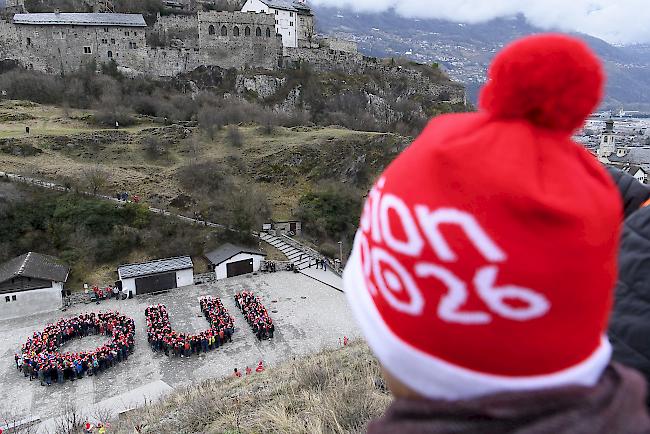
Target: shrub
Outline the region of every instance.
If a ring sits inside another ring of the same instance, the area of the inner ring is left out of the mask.
[[[157,136],[147,136],[144,140],[144,145],[145,151],[149,157],[153,159],[160,158],[168,154],[170,143],[169,141],[164,139]]]
[[[311,234],[316,236],[323,240],[347,240],[352,239],[360,218],[361,196],[354,191],[340,187],[330,186],[318,191],[309,193],[300,197],[297,216],[302,220],[306,230]]]
[[[227,139],[231,146],[236,147],[241,147],[243,144],[243,138],[238,126],[234,125],[229,125],[227,132]]]
[[[62,96],[64,92],[64,86],[62,81],[58,76],[47,75],[31,71],[26,71],[22,69],[15,69],[0,75],[0,89],[7,91],[7,97],[11,99],[20,99],[32,101],[44,104],[55,104],[61,102]]]

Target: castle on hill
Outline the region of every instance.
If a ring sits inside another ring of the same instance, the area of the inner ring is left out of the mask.
[[[100,65],[114,62],[120,71],[129,75],[143,75],[155,77],[170,77],[193,70],[201,66],[215,66],[227,69],[261,68],[267,70],[275,70],[301,60],[312,61],[322,64],[341,62],[341,55],[345,62],[364,62],[364,57],[357,52],[356,43],[315,36],[314,14],[305,0],[248,0],[239,12],[199,12],[192,14],[158,16],[154,25],[148,25],[141,14],[97,13],[17,13],[6,19],[0,21],[0,60],[14,61],[29,69],[58,74],[73,72],[88,64]],[[12,7],[20,7],[20,0],[8,0]]]

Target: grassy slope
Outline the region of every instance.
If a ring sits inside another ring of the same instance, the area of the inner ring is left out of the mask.
[[[300,195],[324,181],[348,182],[363,190],[372,179],[404,146],[409,140],[396,135],[353,131],[334,127],[309,127],[277,128],[272,135],[264,135],[257,126],[244,126],[240,128],[244,138],[242,147],[235,148],[229,144],[226,130],[218,132],[212,141],[195,128],[176,125],[162,126],[144,118],[137,126],[116,131],[97,127],[87,122],[89,112],[85,112],[13,101],[2,101],[0,105],[0,139],[5,140],[5,152],[0,151],[0,170],[28,173],[52,179],[82,179],[84,170],[98,163],[112,174],[107,192],[123,190],[142,196],[155,205],[166,206],[178,195],[189,193],[180,186],[177,171],[192,160],[217,162],[238,183],[256,184],[270,199],[275,219],[289,218]],[[144,142],[148,136],[156,136],[170,142],[168,155],[154,160],[147,155]],[[13,155],[11,150],[18,145],[35,150],[36,156]],[[25,125],[31,126],[31,135],[24,134]]]
[[[239,379],[231,378],[210,380],[174,391],[171,395],[158,404],[135,410],[113,426],[116,433],[132,433],[136,425],[144,425],[143,432],[160,434],[173,433],[226,433],[237,434],[270,433],[353,433],[362,432],[368,421],[382,414],[391,400],[390,395],[385,391],[378,364],[364,343],[354,343],[341,349],[329,350],[269,368],[264,372]]]

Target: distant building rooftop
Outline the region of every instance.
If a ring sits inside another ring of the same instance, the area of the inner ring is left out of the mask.
[[[120,279],[140,277],[143,276],[181,270],[189,269],[193,268],[193,262],[189,256],[179,257],[156,260],[144,263],[121,265],[118,269],[118,274]]]
[[[305,3],[295,0],[259,0],[263,3],[272,8],[293,11],[311,11],[310,7]]]
[[[217,249],[213,251],[206,254],[205,257],[209,260],[211,264],[218,265],[235,256],[241,253],[247,253],[252,255],[265,256],[267,255],[258,249],[251,248],[235,245],[228,243],[221,246]]]
[[[15,14],[13,18],[14,24],[35,25],[67,25],[90,26],[108,26],[131,27],[146,27],[147,25],[142,14],[99,13],[27,13],[25,14]]]
[[[61,264],[57,258],[50,256],[32,252],[29,252],[0,265],[0,283],[5,282],[18,277],[24,277],[44,280],[58,282],[66,282],[70,268]]]

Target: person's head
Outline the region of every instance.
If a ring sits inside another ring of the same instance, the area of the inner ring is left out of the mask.
[[[472,398],[500,392],[595,384],[609,362],[612,350],[605,334],[617,271],[616,261],[622,204],[613,182],[594,157],[571,140],[571,135],[600,103],[605,79],[599,60],[582,41],[563,35],[538,35],[514,43],[498,55],[489,71],[489,80],[481,95],[480,113],[448,115],[434,119],[420,137],[385,170],[369,193],[344,279],[346,293],[361,328],[387,374],[388,383],[397,396],[452,400]]]

